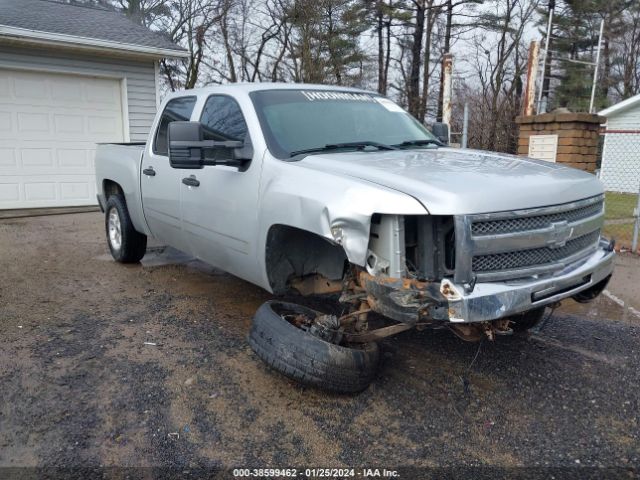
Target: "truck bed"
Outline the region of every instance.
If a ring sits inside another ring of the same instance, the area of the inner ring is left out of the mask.
[[[134,142],[136,143],[112,143],[98,144],[95,159],[96,182],[97,192],[104,192],[106,183],[114,182],[122,188],[132,222],[138,231],[146,233],[146,227],[143,219],[140,192],[140,170],[141,160],[146,143]],[[104,199],[98,198],[99,202],[103,205]]]

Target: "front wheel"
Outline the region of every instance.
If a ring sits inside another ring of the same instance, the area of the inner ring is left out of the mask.
[[[257,355],[271,367],[289,378],[304,384],[341,393],[352,393],[364,390],[374,378],[379,362],[379,352],[377,344],[373,343],[361,345],[353,348],[328,342],[300,327],[302,323],[316,318],[318,312],[296,304],[274,301],[270,301],[262,305],[255,314],[251,331],[248,340],[250,345]]]
[[[106,205],[105,214],[105,227],[108,245],[112,256],[117,261],[121,263],[135,263],[140,261],[146,252],[147,236],[136,231],[130,218],[123,195],[116,194],[109,197]]]

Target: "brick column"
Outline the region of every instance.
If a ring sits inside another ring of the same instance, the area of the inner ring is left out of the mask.
[[[529,152],[529,138],[536,135],[558,135],[556,162],[566,164],[571,167],[581,169],[592,173],[595,172],[598,155],[599,135],[600,125],[606,122],[606,118],[596,115],[584,113],[547,113],[547,114],[517,117],[516,122],[519,126],[518,154],[526,156]]]

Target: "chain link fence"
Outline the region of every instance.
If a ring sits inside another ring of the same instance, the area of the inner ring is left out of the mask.
[[[604,235],[616,239],[616,245],[622,249],[638,252],[639,234],[640,223],[639,219],[640,207],[640,130],[604,130],[601,135],[601,152],[599,160],[599,176],[605,187],[605,201],[606,209]]]

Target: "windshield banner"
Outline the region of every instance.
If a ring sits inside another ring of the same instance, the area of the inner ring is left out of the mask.
[[[336,100],[370,102],[375,102],[376,100],[373,96],[366,94],[345,92],[325,91],[300,91],[301,94],[309,101]]]

